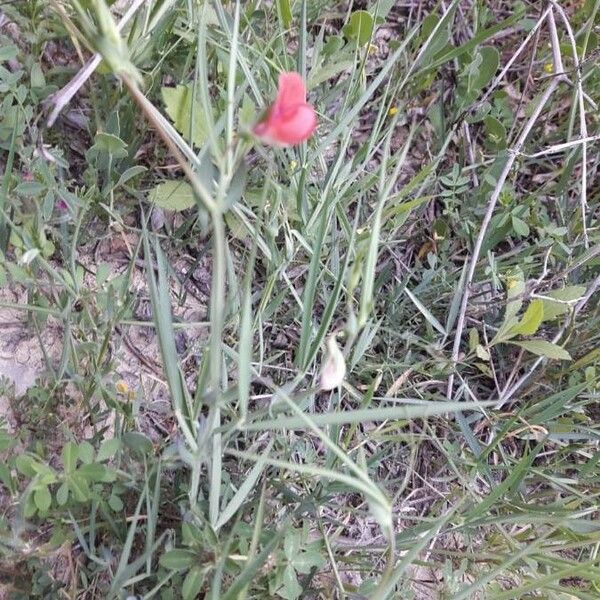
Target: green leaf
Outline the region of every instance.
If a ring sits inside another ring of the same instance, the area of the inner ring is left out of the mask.
[[[488,115],[484,117],[483,121],[488,138],[491,143],[495,148],[502,149],[506,148],[507,134],[506,129],[500,121],[494,117]]]
[[[116,477],[115,472],[102,464],[94,463],[92,464],[86,464],[77,469],[77,473],[91,482],[110,482],[115,481]]]
[[[52,468],[48,465],[34,460],[31,464],[32,469],[34,470],[37,475],[44,479],[48,482],[52,482],[56,480],[55,474]]]
[[[206,571],[205,567],[195,566],[187,573],[182,586],[182,596],[184,600],[194,600],[199,594],[204,582]]]
[[[93,462],[94,454],[94,448],[89,442],[85,441],[79,445],[78,454],[79,458],[84,464],[88,465]]]
[[[447,46],[450,38],[450,32],[448,22],[439,27],[430,42],[421,59],[421,64],[427,66],[434,56]],[[433,32],[440,20],[440,15],[433,12],[423,20],[419,37],[421,42],[425,42]]]
[[[406,286],[404,291],[417,308],[429,323],[443,336],[447,335],[445,330],[443,326],[427,308]]]
[[[203,532],[200,528],[193,524],[189,522],[183,522],[181,528],[181,532],[183,544],[187,546],[193,546],[201,542],[204,538]]]
[[[524,275],[521,269],[517,268],[507,277],[507,305],[505,315],[505,322],[509,321],[517,315],[522,306],[523,300],[523,296],[525,289]]]
[[[231,180],[230,185],[225,198],[225,201],[222,207],[223,210],[228,210],[234,206],[240,199],[246,188],[246,185],[248,170],[246,163],[242,161],[238,168],[236,170]]]
[[[322,49],[322,55],[326,57],[332,56],[340,51],[344,47],[345,43],[344,39],[340,36],[333,35],[328,37]],[[311,72],[311,78],[312,76],[312,70]]]
[[[390,419],[403,420],[422,418],[429,416],[462,412],[472,409],[476,410],[485,406],[491,406],[493,402],[470,403],[462,402],[442,402],[428,401],[427,403],[414,405],[407,404],[401,405],[343,411],[329,412],[311,415],[312,422],[319,426],[331,426],[354,423],[376,422]],[[250,421],[245,424],[241,424],[240,428],[246,431],[261,431],[302,428],[305,423],[302,419],[296,416],[280,415],[273,419]]]
[[[19,194],[33,197],[38,196],[47,189],[45,185],[39,182],[35,181],[26,182],[22,182],[15,187],[14,191]]]
[[[148,200],[162,209],[174,211],[182,211],[190,208],[196,205],[192,188],[186,181],[165,181],[152,189],[149,194]]]
[[[516,234],[521,237],[525,237],[529,235],[530,231],[529,227],[526,222],[519,218],[513,215],[511,218],[512,226]]]
[[[165,568],[173,570],[181,570],[189,568],[197,561],[197,557],[195,553],[189,550],[181,549],[174,549],[167,552],[161,556],[159,562]]]
[[[480,343],[479,335],[477,329],[473,327],[469,331],[469,347],[470,351],[474,351],[476,348]]]
[[[300,596],[302,592],[302,587],[299,585],[295,570],[290,564],[284,569],[283,580],[283,587],[276,591],[278,595],[287,600],[297,600]]]
[[[0,62],[6,61],[12,59],[16,57],[18,53],[18,48],[15,44],[4,45],[4,46],[0,47]]]
[[[345,35],[348,39],[356,41],[358,45],[362,46],[370,42],[373,32],[374,26],[374,22],[373,18],[369,12],[362,10],[353,12],[348,23],[344,26],[343,31]]]
[[[522,417],[530,424],[538,424],[542,425],[547,424],[554,420],[560,415],[564,413],[573,413],[573,409],[571,402],[586,388],[586,383],[582,383],[551,395],[528,406],[525,410],[521,412]]]
[[[34,516],[37,510],[37,507],[34,500],[34,495],[30,493],[26,496],[25,503],[23,510],[23,515],[24,513],[25,518],[30,518]]]
[[[121,445],[121,440],[117,438],[113,438],[104,441],[101,445],[98,451],[96,459],[99,463],[113,457],[119,449]]]
[[[12,474],[11,469],[8,465],[4,464],[0,464],[0,481],[7,489],[12,494],[16,493],[16,483],[15,479]]]
[[[35,490],[34,495],[34,502],[37,508],[40,513],[46,513],[51,505],[51,495],[49,490],[47,486],[43,486]]]
[[[228,233],[233,237],[240,240],[244,240],[248,238],[248,232],[245,228],[243,224],[236,216],[232,211],[229,211],[224,214],[225,221],[228,229]]]
[[[56,495],[56,499],[59,506],[63,506],[67,503],[69,494],[69,489],[66,483],[62,483],[58,489]]]
[[[544,311],[543,302],[538,299],[534,299],[529,305],[521,320],[509,330],[509,335],[532,335],[536,333],[543,320]]]
[[[151,441],[144,435],[138,432],[127,432],[123,434],[122,439],[123,443],[131,450],[144,454],[151,454],[153,451],[153,446]]]
[[[310,573],[311,570],[316,567],[321,567],[325,562],[324,558],[317,550],[311,550],[298,553],[291,561],[294,567],[299,573],[306,574]]]
[[[27,477],[33,477],[36,475],[36,471],[33,466],[34,459],[28,455],[18,455],[15,461],[15,465],[18,471]]]
[[[580,369],[594,363],[600,359],[600,348],[595,348],[576,361],[570,368],[570,370],[575,370]]]
[[[552,359],[563,360],[572,360],[572,358],[568,352],[561,347],[551,342],[544,340],[531,340],[529,341],[518,341],[520,342],[511,341],[510,343],[517,345],[534,354]]]
[[[375,5],[376,14],[377,22],[384,22],[384,21],[388,14],[395,5],[398,0],[379,0]]]
[[[73,494],[75,498],[78,502],[85,502],[90,499],[91,495],[91,491],[88,484],[86,479],[78,474],[73,474],[68,480],[68,485],[70,490]]]
[[[265,462],[258,461],[246,476],[243,482],[221,513],[214,527],[215,531],[221,528],[226,522],[232,518],[235,513],[253,491],[259,478],[263,471],[265,466]],[[267,457],[273,444],[269,443],[264,451],[264,456]]]
[[[95,137],[95,143],[94,145],[98,150],[106,152],[116,158],[122,158],[127,156],[127,144],[117,136],[106,132],[98,132]]]
[[[272,553],[279,542],[285,531],[285,527],[282,527],[269,537],[259,552],[248,561],[242,571],[231,585],[221,596],[222,600],[237,600],[240,596],[241,591],[249,584],[259,571],[267,562]]]
[[[239,122],[243,127],[249,128],[252,124],[256,122],[257,117],[256,112],[256,107],[252,99],[248,94],[244,94],[241,106],[238,112],[238,116]]]
[[[471,89],[480,91],[488,85],[494,76],[498,68],[500,56],[498,50],[495,48],[490,46],[480,47],[478,53],[481,59],[478,65],[476,73],[469,79],[469,88]]]
[[[32,65],[30,75],[31,88],[43,88],[46,86],[46,82],[43,71],[40,64],[36,62]]]
[[[279,13],[281,17],[283,24],[285,28],[289,28],[292,22],[293,17],[289,0],[278,0]]]
[[[366,499],[370,514],[374,517],[386,538],[389,540],[393,532],[393,521],[391,505],[389,503],[386,498],[372,497],[367,497]]]
[[[516,316],[521,309],[523,302],[523,296],[525,289],[524,275],[521,269],[517,267],[508,274],[506,279],[507,301],[504,319],[502,324],[493,339],[490,345],[503,341],[508,332],[517,322]]]
[[[344,52],[342,56],[336,58],[333,62],[329,62],[324,65],[314,68],[311,72],[308,81],[308,87],[313,88],[326,81],[333,78],[342,72],[351,69],[355,63],[354,54],[347,58],[342,58],[347,55]]]
[[[4,430],[0,430],[0,452],[4,451],[12,447],[16,444],[16,439],[9,432]]]
[[[142,76],[130,60],[128,47],[121,35],[106,0],[94,0],[93,5],[93,12],[96,23],[91,22],[81,3],[77,2],[72,4],[80,16],[80,24],[87,37],[93,41],[96,51],[101,54],[105,62],[114,73],[126,75],[135,80],[137,84],[142,84]]]
[[[545,296],[559,301],[554,303],[552,300],[543,299],[544,315],[543,320],[548,321],[553,320],[560,316],[569,312],[571,306],[585,294],[586,290],[586,286],[568,286],[563,288],[551,291],[544,294]]]
[[[542,447],[538,446],[521,457],[517,464],[512,465],[505,479],[491,488],[490,493],[478,503],[471,513],[471,518],[475,518],[485,514],[491,507],[496,505],[499,499],[505,496],[509,495],[517,489],[540,451]]]
[[[477,344],[475,350],[477,357],[482,360],[486,362],[490,360],[490,355],[489,351],[480,344]]]
[[[389,207],[385,209],[384,218],[386,221],[391,218],[395,218],[394,225],[396,227],[402,226],[414,209],[428,202],[434,198],[433,196],[425,196],[404,202],[400,202],[403,195],[402,192],[389,197],[388,201]]]
[[[79,450],[77,446],[74,442],[68,442],[63,448],[61,455],[64,468],[67,473],[75,470],[77,462],[78,454]]]
[[[436,68],[451,60],[460,57],[461,55],[474,49],[484,41],[491,39],[494,35],[518,22],[523,17],[523,8],[519,7],[510,17],[505,20],[495,24],[486,29],[481,29],[471,38],[459,47],[451,47],[441,55],[437,57],[432,63],[428,64],[424,56],[422,60],[423,70]],[[439,15],[429,15],[425,21],[430,17],[434,17],[439,21]],[[415,73],[418,76],[420,72]]]
[[[198,99],[193,97],[192,85],[179,85],[176,87],[165,87],[161,88],[162,97],[168,114],[177,130],[188,140],[197,146],[201,146],[206,139],[207,135],[205,126],[202,107]]]
[[[115,512],[119,512],[123,510],[124,505],[120,497],[114,494],[109,497],[108,502],[109,505],[111,509]]]
[[[124,184],[131,179],[147,170],[147,168],[141,165],[135,165],[125,170],[121,175],[114,189],[115,189]]]
[[[284,539],[284,554],[288,561],[292,561],[298,553],[300,549],[301,543],[301,531],[291,529],[286,535]]]
[[[184,410],[189,408],[188,398],[184,391],[185,383],[182,370],[179,363],[174,334],[168,278],[168,270],[165,257],[156,238],[154,238],[154,253],[156,257],[156,269],[159,273],[157,281],[151,259],[152,253],[148,238],[148,233],[144,226],[143,233],[143,243],[150,296],[154,321],[156,328],[166,381],[170,392],[173,407],[180,429],[190,448],[196,449],[196,440],[187,421],[183,416]],[[124,435],[122,440],[127,443]]]

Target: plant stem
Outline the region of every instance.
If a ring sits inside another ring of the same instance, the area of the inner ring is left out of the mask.
[[[504,166],[490,197],[487,207],[473,251],[469,265],[459,312],[452,351],[452,361],[455,365],[458,359],[462,335],[466,318],[466,314],[470,293],[470,287],[472,283],[483,243],[498,200],[502,191],[505,182],[528,136],[541,114],[543,109],[556,89],[563,80],[559,73],[550,83],[541,96],[539,101],[532,114],[525,124],[520,135],[514,145],[508,152]],[[448,379],[447,391],[446,396],[448,400],[452,399],[454,383],[454,373],[451,373]],[[554,16],[551,10],[547,16],[550,24],[554,24]]]

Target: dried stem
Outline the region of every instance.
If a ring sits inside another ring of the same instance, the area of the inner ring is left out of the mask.
[[[540,116],[546,104],[562,80],[561,74],[557,72],[557,76],[552,79],[540,99],[532,114],[526,122],[515,144],[509,151],[503,168],[489,199],[487,207],[473,251],[469,265],[459,312],[452,351],[452,362],[457,363],[463,331],[465,325],[466,315],[470,294],[470,287],[472,283],[483,243],[499,197],[509,173],[527,138]],[[451,373],[448,380],[446,399],[451,399],[453,394],[454,380],[454,373]],[[550,29],[555,22],[552,10],[546,10],[545,13]],[[551,37],[551,41],[553,45],[559,41]]]
[[[575,80],[576,92],[579,108],[580,130],[580,138],[582,146],[580,205],[585,248],[589,248],[589,240],[587,228],[587,142],[588,134],[585,109],[584,96],[581,78],[581,71],[577,45],[574,34],[567,16],[561,6],[554,0],[550,0],[553,6],[560,16],[566,30],[570,41],[575,67]]]
[[[579,145],[593,142],[600,141],[600,134],[595,136],[589,136],[550,146],[544,150],[531,154],[521,153],[521,156],[528,158],[534,158],[559,153]]]
[[[551,11],[551,7],[549,5],[520,45],[508,61],[497,77],[493,80],[488,89],[477,103],[477,106],[481,106],[489,97],[493,91],[500,83],[504,78],[512,66],[530,41],[537,33],[539,28]]]

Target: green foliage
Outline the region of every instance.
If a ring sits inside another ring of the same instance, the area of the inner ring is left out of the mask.
[[[25,518],[32,518],[37,514],[42,517],[47,516],[51,508],[72,507],[103,497],[104,488],[103,483],[114,483],[119,477],[117,472],[101,463],[109,457],[99,455],[94,461],[94,448],[89,442],[83,442],[78,446],[71,441],[63,447],[61,455],[63,466],[63,470],[56,470],[39,460],[34,456],[23,454],[16,456],[15,465],[19,472],[30,479],[26,492],[23,498],[24,514]],[[114,495],[108,486],[108,494],[112,499],[112,504],[118,504],[118,496]],[[119,441],[108,440],[104,443],[118,444]]]
[[[196,203],[194,197],[193,191],[190,185],[183,181],[167,181],[158,185],[151,190],[148,196],[149,201],[160,208],[168,210],[181,211],[193,207]]]
[[[523,348],[528,351],[540,356],[553,359],[571,360],[571,356],[566,350],[555,344],[545,340],[528,340],[530,341],[511,342],[514,344]]]
[[[347,39],[355,41],[358,45],[362,46],[370,42],[373,34],[374,26],[374,20],[370,13],[363,10],[355,11],[350,15],[349,22],[344,26],[343,31]]]
[[[278,8],[283,25],[286,28],[290,27],[293,17],[290,0],[278,0],[277,3]]]
[[[172,120],[178,131],[188,140],[196,146],[202,146],[207,136],[204,116],[201,103],[196,98],[194,91],[194,86],[187,84],[174,87],[162,87],[161,94],[167,113]]]
[[[600,165],[590,141],[584,170],[578,81],[586,92],[583,108],[588,137],[600,134],[595,114],[600,78],[595,56],[600,2],[592,0],[568,12],[582,66],[578,80],[568,30],[552,4],[566,76],[574,83],[557,87],[518,149],[516,140],[551,82],[548,20],[525,2],[479,3],[472,12],[456,1],[412,11],[390,0],[353,6],[317,1],[240,2],[164,0],[139,3],[131,14],[119,3],[26,1],[1,7],[10,22],[0,30],[0,305],[3,311],[0,392],[4,417],[0,423],[0,551],[15,598],[49,598],[93,593],[102,598],[377,598],[573,597],[595,598],[600,580],[597,547],[599,341],[598,334],[598,195],[592,183]],[[272,99],[282,70],[302,72],[319,119],[318,131],[304,145],[282,148],[259,145],[249,132]],[[45,127],[46,110],[81,65],[75,43],[102,54],[103,62],[51,127]],[[336,341],[336,384],[327,385],[327,340]],[[587,206],[581,204],[583,173],[587,172]],[[506,78],[495,79],[513,57]],[[480,250],[475,240],[486,227]]]

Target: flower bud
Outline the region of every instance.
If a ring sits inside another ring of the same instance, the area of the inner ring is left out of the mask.
[[[302,77],[296,72],[280,73],[278,91],[276,99],[263,118],[253,129],[253,133],[264,143],[276,146],[284,147],[298,144],[308,139],[314,132],[317,126],[317,118],[314,108],[306,102],[306,88]]]

